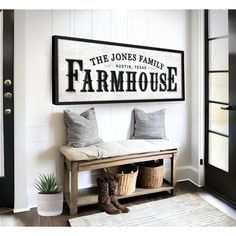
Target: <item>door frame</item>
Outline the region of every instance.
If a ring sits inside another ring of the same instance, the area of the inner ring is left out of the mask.
[[[2,93],[3,101],[2,111],[3,115],[3,135],[4,157],[4,176],[0,178],[0,207],[14,208],[14,91],[13,87],[14,81],[14,10],[3,10],[3,76],[2,81],[3,85],[3,89]],[[9,98],[4,97],[4,93],[11,93],[13,97]],[[6,114],[4,110],[9,109],[11,110],[10,114]],[[5,83],[6,80],[11,80],[11,85]]]

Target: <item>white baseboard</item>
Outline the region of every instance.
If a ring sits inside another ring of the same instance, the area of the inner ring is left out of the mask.
[[[202,187],[202,185],[197,184],[190,179],[188,178],[189,179],[184,179],[178,180],[175,182],[180,182],[189,181],[194,184],[194,185],[198,187]]]
[[[176,170],[176,178],[177,182],[180,181],[188,180],[192,182],[194,184],[199,187],[201,187],[201,184],[199,182],[199,173],[198,169],[194,168],[195,167],[188,165],[190,166],[177,167]]]
[[[14,209],[13,211],[14,213],[18,213],[22,212],[31,211],[29,210],[33,207],[28,207],[26,208]]]
[[[189,181],[193,183],[195,185],[199,187],[201,187],[201,186],[199,182],[199,173],[197,169],[189,165],[187,166],[176,167],[176,181],[178,182],[185,181]],[[170,182],[170,167],[166,167],[165,170],[165,179],[169,180]]]

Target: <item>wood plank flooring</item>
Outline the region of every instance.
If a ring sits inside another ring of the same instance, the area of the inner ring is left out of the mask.
[[[64,210],[62,215],[54,217],[42,217],[37,214],[37,210],[38,209],[34,208],[27,212],[18,213],[14,214],[11,212],[0,213],[0,226],[69,226],[68,219],[70,219],[69,214],[69,209],[65,204]],[[202,188],[199,188],[188,181],[183,181],[185,182],[180,182],[176,184],[174,196],[180,195],[186,193],[198,194],[199,195],[219,209],[232,217],[236,219],[236,210],[232,207],[228,205],[220,199],[215,197],[206,190]],[[129,206],[166,198],[172,197],[173,196],[166,192],[161,192],[163,193],[158,193],[141,196],[133,197],[134,198],[120,199],[119,201],[127,206]],[[92,205],[78,207],[78,216],[82,216],[87,215],[98,213],[99,211],[96,204]]]

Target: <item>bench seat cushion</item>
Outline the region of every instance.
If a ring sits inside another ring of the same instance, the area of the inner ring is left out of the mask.
[[[161,139],[150,139],[146,140],[140,139],[135,140],[126,140],[106,142],[101,143],[93,145],[86,147],[78,148],[67,146],[62,146],[59,151],[70,161],[80,161],[100,159],[119,156],[128,155],[140,154],[152,152],[156,152],[168,150],[174,150],[179,148],[181,144],[172,141]]]

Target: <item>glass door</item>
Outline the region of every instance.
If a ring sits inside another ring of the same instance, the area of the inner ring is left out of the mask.
[[[235,112],[236,99],[235,92],[236,90],[231,82],[232,78],[232,74],[230,68],[230,51],[229,44],[230,40],[229,21],[229,10],[209,10],[205,12],[205,93],[205,154],[206,158],[205,163],[205,185],[223,196],[233,202],[236,202],[236,191],[233,173],[235,161],[230,161],[236,158],[232,154],[232,149],[235,144],[232,145],[233,138],[231,134],[236,132],[233,123],[236,123],[231,118]]]

